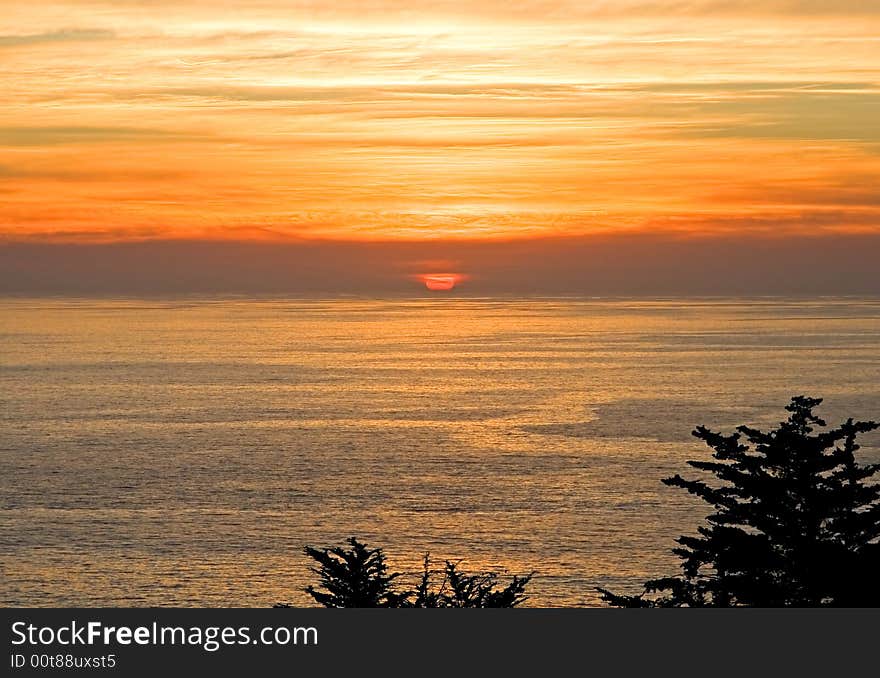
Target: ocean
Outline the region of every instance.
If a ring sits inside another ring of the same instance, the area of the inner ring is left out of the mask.
[[[595,585],[635,593],[644,579],[677,572],[673,538],[694,531],[707,510],[698,500],[659,482],[710,451],[689,434],[698,423],[726,431],[741,423],[768,425],[779,421],[792,394],[826,398],[821,411],[832,424],[845,417],[880,419],[880,299],[479,299],[442,295],[409,299],[111,299],[9,298],[0,300],[0,604],[7,606],[268,606],[281,601],[309,605],[303,586],[313,581],[302,547],[334,545],[353,535],[385,550],[393,567],[416,576],[425,551],[437,562],[459,559],[465,569],[534,573],[529,606],[598,605]],[[880,462],[880,437],[865,436],[862,459]]]

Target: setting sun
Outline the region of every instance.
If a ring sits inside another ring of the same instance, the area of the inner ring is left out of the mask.
[[[460,282],[465,278],[460,274],[445,274],[424,274],[418,277],[425,285],[428,290],[433,291],[446,291],[451,290]]]

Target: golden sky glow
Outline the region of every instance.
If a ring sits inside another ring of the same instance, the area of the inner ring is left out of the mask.
[[[484,239],[635,230],[757,234],[880,232],[880,2],[818,0],[553,2],[376,0],[364,2],[204,1],[2,2],[0,23],[0,237],[7,240],[99,240],[158,238]]]

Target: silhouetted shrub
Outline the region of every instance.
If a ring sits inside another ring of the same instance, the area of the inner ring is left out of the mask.
[[[534,574],[514,576],[506,586],[498,587],[499,574],[487,572],[470,575],[459,570],[459,562],[445,561],[443,569],[439,573],[431,572],[429,555],[425,554],[423,573],[418,585],[412,593],[412,607],[425,608],[512,608],[518,606],[527,600],[525,589]],[[434,584],[433,577],[436,573],[443,576],[439,584]]]
[[[786,408],[791,416],[777,428],[766,432],[740,425],[735,433],[724,435],[699,426],[693,434],[712,448],[715,461],[688,461],[689,466],[712,474],[720,483],[711,485],[701,480],[687,480],[678,475],[663,481],[667,485],[683,488],[714,507],[696,536],[680,536],[674,552],[681,560],[682,575],[647,581],[644,594],[636,596],[618,595],[604,589],[598,589],[607,603],[622,607],[723,606],[838,606],[877,605],[880,601],[877,573],[880,562],[880,486],[866,482],[880,469],[880,465],[859,466],[855,458],[857,435],[879,427],[875,422],[854,422],[851,418],[838,427],[813,434],[814,426],[825,428],[827,424],[812,412],[822,401],[798,395]]]
[[[403,574],[397,572],[389,573],[382,548],[371,549],[352,536],[347,542],[350,548],[338,547],[319,549],[306,546],[305,553],[319,564],[309,569],[320,578],[318,587],[308,586],[305,590],[316,602],[325,607],[348,608],[406,607],[411,608],[469,607],[474,608],[513,608],[526,600],[525,589],[533,575],[516,576],[505,586],[498,585],[499,575],[493,572],[486,572],[470,575],[459,570],[458,563],[447,561],[439,573],[431,570],[429,554],[425,556],[422,576],[414,588],[406,588],[397,581]],[[438,584],[433,578],[439,574],[443,576]],[[287,604],[279,604],[274,607],[291,607]]]

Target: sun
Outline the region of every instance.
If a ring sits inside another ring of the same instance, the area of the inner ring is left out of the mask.
[[[422,274],[417,277],[424,283],[426,288],[431,291],[448,291],[454,289],[457,284],[466,278],[463,275],[454,273],[433,273],[429,274]]]

